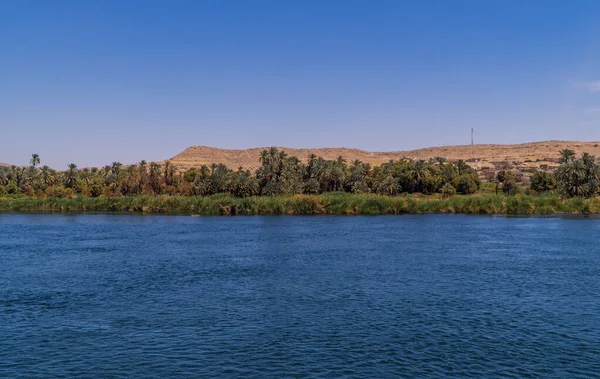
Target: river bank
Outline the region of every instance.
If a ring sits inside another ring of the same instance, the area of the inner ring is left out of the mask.
[[[300,195],[238,198],[228,195],[198,196],[189,197],[179,196],[151,196],[102,197],[96,198],[86,197],[58,198],[0,197],[0,212],[58,212],[81,211],[112,212],[177,213],[196,215],[300,215],[323,214],[347,215],[455,213],[470,214],[505,214],[520,215],[583,214],[600,213],[600,200],[596,198],[589,199],[581,198],[563,199],[556,195],[550,194],[533,196],[523,195],[510,196],[500,195],[458,195],[445,198],[438,196],[384,196],[369,194],[328,193],[320,195]]]

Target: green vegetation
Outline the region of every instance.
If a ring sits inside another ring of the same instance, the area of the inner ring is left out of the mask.
[[[199,215],[303,215],[322,214],[355,215],[429,213],[502,214],[513,214],[600,213],[600,199],[562,198],[552,194],[534,196],[524,195],[509,196],[505,195],[476,195],[466,196],[456,195],[447,197],[443,195],[421,196],[406,195],[392,196],[369,194],[353,194],[337,192],[317,195],[288,195],[237,197],[227,194],[196,196],[141,195],[122,197],[102,197],[94,198],[81,196],[72,198],[30,198],[26,196],[16,196],[0,197],[0,212],[67,212],[72,211],[103,212],[108,211],[119,212],[176,213]]]
[[[539,193],[550,192],[554,190],[556,186],[556,181],[553,175],[547,172],[539,171],[534,173],[531,177],[531,189]]]
[[[0,194],[24,194],[30,197],[43,198],[55,197],[68,198],[79,196],[90,197],[116,197],[138,195],[157,195],[204,196],[225,193],[238,197],[308,194],[320,194],[330,192],[367,193],[394,195],[405,193],[416,193],[431,194],[451,191],[449,186],[453,187],[457,193],[466,194],[476,193],[480,185],[477,173],[463,161],[449,162],[442,158],[415,161],[406,159],[390,162],[374,167],[357,160],[348,165],[341,156],[336,160],[328,160],[311,155],[305,163],[275,148],[271,148],[260,152],[260,166],[254,173],[240,168],[235,171],[222,164],[205,165],[182,172],[168,160],[164,164],[142,161],[137,164],[128,166],[115,162],[102,168],[80,169],[74,164],[69,164],[67,170],[60,172],[46,166],[38,167],[41,162],[39,155],[33,153],[29,167],[0,167]]]
[[[592,197],[597,194],[600,183],[600,168],[596,162],[595,157],[585,152],[580,159],[576,159],[571,155],[568,159],[564,158],[563,162],[560,167],[556,170],[555,176],[559,192],[566,196],[572,197],[577,196]]]
[[[272,147],[260,154],[260,166],[254,173],[240,168],[234,171],[220,163],[179,172],[169,160],[163,164],[142,161],[135,165],[125,166],[118,162],[102,168],[80,169],[73,163],[63,173],[41,165],[40,157],[33,153],[29,167],[0,167],[0,212],[25,212],[108,211],[193,214],[202,215],[339,214],[465,213],[472,214],[513,214],[600,213],[600,198],[595,197],[599,187],[600,169],[593,156],[584,153],[578,160],[570,150],[561,151],[561,164],[555,173],[535,172],[531,178],[531,188],[524,188],[512,171],[499,171],[492,183],[480,183],[476,172],[463,161],[449,162],[443,158],[413,161],[407,159],[389,162],[376,167],[356,161],[349,165],[341,158],[332,161],[311,155],[306,164]]]

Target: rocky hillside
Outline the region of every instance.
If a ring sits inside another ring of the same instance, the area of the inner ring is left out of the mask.
[[[566,148],[574,150],[578,154],[588,152],[593,155],[600,156],[600,142],[546,141],[511,145],[501,145],[449,146],[433,147],[408,151],[380,152],[370,152],[358,149],[337,148],[304,149],[280,148],[290,155],[305,160],[312,153],[327,159],[335,159],[340,155],[349,162],[357,159],[375,165],[394,159],[406,158],[419,159],[427,159],[439,156],[454,160],[463,159],[468,161],[470,165],[478,169],[483,177],[489,172],[506,169],[528,173],[532,169],[551,169],[557,166],[559,151]],[[242,167],[250,169],[254,169],[258,167],[259,152],[265,148],[255,148],[244,150],[234,150],[200,146],[192,146],[170,160],[181,169],[193,167],[198,167],[203,164],[222,163],[232,168]]]

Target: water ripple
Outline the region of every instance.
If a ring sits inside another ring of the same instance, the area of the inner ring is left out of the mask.
[[[214,218],[117,216],[3,215],[0,224],[0,377],[46,378],[65,377],[136,377],[153,378],[176,377],[293,377],[522,378],[555,377],[584,378],[600,377],[600,265],[598,219],[535,219],[476,217],[445,215],[393,217],[275,217]]]

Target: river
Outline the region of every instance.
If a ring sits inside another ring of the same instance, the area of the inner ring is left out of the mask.
[[[517,218],[453,215],[426,215],[347,217],[210,217],[85,214],[64,215],[0,214],[0,377],[21,378],[92,377],[196,378],[201,377],[432,377],[600,377],[600,219],[570,218]]]

